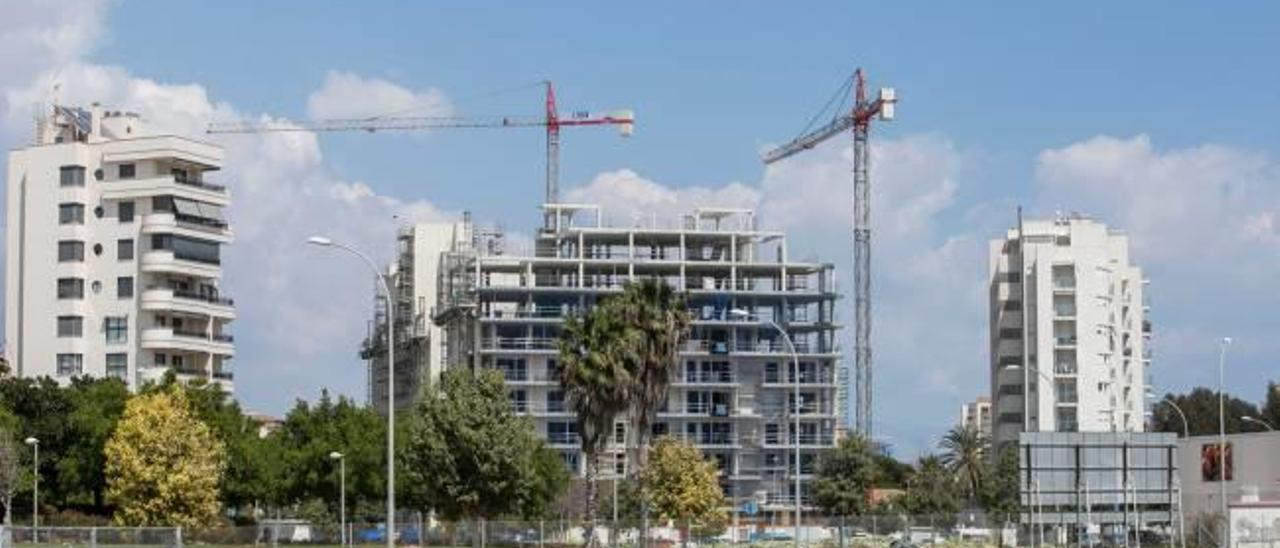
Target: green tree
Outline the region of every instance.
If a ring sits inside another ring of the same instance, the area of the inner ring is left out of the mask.
[[[870,491],[879,477],[875,454],[872,444],[859,435],[851,435],[841,440],[836,447],[820,456],[815,478],[812,484],[814,501],[826,514],[840,516],[851,516],[865,513],[870,507]]]
[[[65,391],[71,406],[71,411],[66,421],[69,432],[65,449],[56,459],[58,490],[71,496],[83,494],[91,500],[94,511],[99,514],[106,514],[104,495],[107,486],[103,472],[105,465],[104,448],[124,411],[129,395],[128,387],[121,380],[112,378],[100,379],[82,377],[74,379]]]
[[[980,492],[979,501],[990,522],[994,524],[1004,524],[1018,519],[1019,507],[1019,458],[1016,445],[1009,444],[1002,447],[988,465],[988,470]]]
[[[288,463],[285,469],[259,469],[256,473],[274,481],[283,492],[274,494],[268,491],[253,494],[262,500],[279,505],[319,498],[332,506],[331,513],[336,515],[339,490],[338,464],[328,456],[335,451],[343,453],[347,471],[347,495],[349,507],[355,508],[364,503],[374,504],[385,496],[385,419],[370,408],[359,405],[347,398],[333,399],[325,390],[314,404],[299,400],[286,416],[280,429],[267,438],[264,443],[250,443],[246,448],[247,453],[274,453],[279,462]]]
[[[566,319],[558,344],[561,363],[559,374],[568,404],[574,412],[583,455],[586,464],[584,512],[587,522],[586,541],[588,545],[594,545],[598,502],[596,483],[599,469],[599,456],[613,432],[615,419],[628,409],[633,379],[625,366],[633,361],[635,331],[629,330],[618,310],[621,301],[615,298],[605,301],[583,315],[575,315]]]
[[[975,501],[981,489],[981,485],[988,460],[987,456],[989,442],[978,429],[971,427],[953,427],[938,444],[943,451],[941,461],[950,473],[963,480],[965,495],[970,501]]]
[[[1261,411],[1262,418],[1273,427],[1280,428],[1280,385],[1275,382],[1268,382],[1266,394],[1264,402]]]
[[[403,493],[409,502],[423,509],[433,509],[446,519],[491,518],[519,513],[521,502],[531,500],[530,485],[540,483],[529,478],[548,463],[538,453],[543,446],[527,420],[514,415],[502,377],[497,371],[487,370],[478,373],[456,369],[444,372],[439,381],[426,390],[410,417],[400,455],[401,468],[405,474]]]
[[[33,379],[28,377],[18,378],[11,377],[0,380],[0,399],[17,418],[20,426],[16,438],[36,437],[40,442],[42,456],[39,465],[42,504],[58,503],[65,505],[68,497],[66,492],[62,490],[58,477],[59,456],[66,454],[71,441],[71,429],[68,424],[73,407],[67,392],[59,387],[56,381],[47,377]]]
[[[14,496],[18,490],[22,479],[21,458],[18,445],[12,428],[13,416],[4,408],[0,406],[0,503],[3,507],[3,525],[8,526],[12,524],[12,505]]]
[[[690,527],[712,534],[723,528],[726,522],[726,516],[723,510],[727,503],[718,481],[718,470],[714,461],[706,458],[690,443],[672,437],[663,437],[651,448],[650,461],[640,475],[640,483],[644,500],[649,501],[660,517],[673,520],[685,529],[686,543],[691,533]]]
[[[632,333],[627,342],[634,348],[626,353],[627,365],[631,380],[630,393],[633,414],[631,430],[635,443],[637,470],[642,470],[645,466],[654,417],[666,397],[674,370],[678,367],[680,347],[689,334],[692,323],[686,296],[677,292],[669,285],[653,278],[627,284],[613,311],[619,314],[627,330]]]
[[[1190,435],[1195,436],[1217,434],[1219,430],[1219,405],[1218,392],[1204,387],[1199,387],[1184,395],[1168,394],[1186,415]],[[1227,394],[1225,405],[1225,424],[1227,433],[1252,432],[1264,430],[1263,426],[1241,420],[1245,416],[1259,417],[1258,406]],[[1182,417],[1164,400],[1153,403],[1152,431],[1165,432],[1173,432],[1181,436],[1183,432]]]
[[[558,452],[547,446],[545,442],[538,440],[533,451],[531,473],[523,475],[519,492],[518,513],[524,519],[530,520],[550,517],[555,499],[568,488],[570,475]]]
[[[953,516],[960,508],[960,495],[958,491],[958,481],[961,477],[952,472],[942,458],[934,455],[921,456],[907,482],[906,492],[901,502],[904,510],[908,513],[918,515],[943,516]]]
[[[225,449],[210,428],[191,414],[185,391],[180,387],[172,387],[166,391],[140,395],[129,401],[115,431],[105,446],[107,495],[117,506],[115,521],[122,526],[172,526],[195,527],[213,525],[219,517],[219,486],[225,467]]]

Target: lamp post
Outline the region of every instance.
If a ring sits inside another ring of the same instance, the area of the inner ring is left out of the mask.
[[[340,509],[340,541],[344,547],[347,545],[347,536],[345,501],[345,455],[339,451],[334,451],[328,454],[331,460],[337,460],[339,465],[340,491],[339,495]]]
[[[1240,418],[1246,422],[1257,424],[1264,427],[1269,431],[1275,432],[1273,431],[1277,430],[1268,422],[1262,419],[1256,417],[1250,416],[1244,416]]]
[[[1180,484],[1177,475],[1172,477],[1175,483],[1178,500],[1179,534],[1179,545],[1185,548],[1185,516],[1184,507],[1181,498],[1182,494]],[[1189,426],[1187,418],[1185,414],[1175,401],[1171,394],[1167,394],[1164,398],[1156,403],[1165,403],[1172,407],[1178,414],[1183,424],[1183,439],[1189,438]],[[1156,397],[1156,393],[1148,388],[1146,395],[1152,398]],[[1177,456],[1176,449],[1173,454]]]
[[[33,503],[32,526],[32,538],[33,542],[38,542],[38,537],[39,511],[38,507],[39,493],[39,448],[40,440],[34,437],[27,437],[23,442],[33,448]]]
[[[730,311],[730,315],[734,317],[753,320],[770,326],[778,332],[786,343],[792,358],[792,366],[794,374],[793,384],[795,443],[794,453],[795,465],[795,474],[794,479],[795,495],[794,506],[795,522],[794,526],[795,546],[800,547],[802,507],[801,500],[802,489],[801,476],[801,427],[800,412],[802,408],[800,385],[800,370],[798,354],[793,342],[788,333],[772,320],[758,318],[745,309],[736,308]]]
[[[1220,350],[1218,374],[1219,410],[1219,424],[1220,428],[1218,453],[1219,459],[1219,481],[1221,502],[1220,507],[1224,522],[1223,532],[1224,546],[1230,546],[1230,531],[1228,517],[1227,487],[1226,489],[1227,473],[1225,455],[1226,451],[1225,414],[1224,375],[1226,351],[1232,341],[1231,337],[1225,337],[1220,340]]]
[[[1186,416],[1182,409],[1178,405],[1171,395],[1167,395],[1156,403],[1165,403],[1171,406],[1176,411],[1180,418],[1183,425],[1183,438],[1189,438],[1189,424]],[[1157,397],[1154,391],[1149,390],[1145,393],[1149,398],[1153,398]]]
[[[383,274],[374,261],[361,251],[326,237],[313,236],[306,240],[308,244],[342,250],[359,258],[366,264],[375,276],[386,298],[387,320],[387,395],[387,488],[386,547],[393,548],[395,544],[395,447],[394,443],[395,423],[394,336],[395,327],[394,300]]]

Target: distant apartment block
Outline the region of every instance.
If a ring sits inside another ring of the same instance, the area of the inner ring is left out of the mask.
[[[596,205],[546,204],[544,226],[537,232],[532,250],[504,250],[493,244],[499,233],[476,231],[471,245],[444,255],[435,320],[445,327],[445,364],[500,370],[508,383],[513,408],[530,418],[572,469],[582,471],[576,423],[558,379],[557,341],[565,317],[585,311],[632,280],[657,279],[687,293],[694,324],[673,372],[671,389],[653,427],[653,434],[682,437],[716,460],[727,496],[765,500],[764,509],[786,510],[795,499],[793,449],[799,443],[802,482],[812,478],[817,456],[833,446],[844,413],[844,381],[836,340],[834,271],[831,264],[796,260],[789,255],[785,234],[758,229],[752,210],[698,209],[672,225],[606,226]],[[620,417],[603,467],[625,472],[626,424]],[[800,358],[797,372],[784,340],[764,320],[776,321],[794,340]],[[730,314],[736,308],[749,312],[755,319]],[[801,388],[799,402],[792,395],[797,382]]]
[[[418,223],[400,228],[397,234],[397,258],[388,275],[388,285],[395,296],[396,332],[395,400],[397,412],[411,408],[426,385],[435,380],[448,364],[442,349],[443,337],[441,328],[432,321],[432,313],[436,305],[438,280],[442,254],[456,250],[463,242],[470,242],[470,223],[442,221]],[[388,372],[386,357],[386,328],[385,301],[378,297],[373,320],[360,355],[368,361],[368,383],[370,404],[380,413],[385,414],[388,402]]]
[[[232,242],[232,233],[222,210],[230,203],[227,189],[206,179],[206,174],[219,170],[224,155],[218,146],[177,136],[149,134],[137,114],[57,107],[40,119],[34,143],[9,153],[7,180],[6,244],[6,349],[14,375],[25,377],[50,376],[64,384],[77,375],[120,378],[133,388],[173,371],[181,379],[200,378],[232,390],[233,340],[228,328],[236,316],[232,301],[220,291],[222,246]]]
[[[1096,221],[1078,216],[1063,216],[1053,220],[1025,222],[990,244],[990,314],[991,382],[995,441],[1016,443],[1019,432],[1142,432],[1145,425],[1145,392],[1150,355],[1147,288],[1140,268],[1130,262],[1127,237]]]
[[[985,396],[980,396],[974,401],[962,405],[960,417],[960,426],[963,428],[976,430],[985,438],[990,439],[992,432],[992,404],[990,398]]]

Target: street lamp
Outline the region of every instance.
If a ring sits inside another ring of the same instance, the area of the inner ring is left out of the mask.
[[[1218,374],[1219,409],[1219,421],[1220,425],[1218,455],[1219,459],[1219,481],[1221,502],[1220,506],[1224,522],[1223,534],[1224,546],[1230,546],[1230,530],[1228,518],[1226,462],[1225,455],[1226,451],[1225,414],[1224,375],[1226,351],[1232,341],[1231,337],[1223,337],[1220,341],[1220,350]]]
[[[328,455],[331,460],[337,460],[339,464],[340,488],[340,541],[344,547],[347,545],[347,536],[345,501],[345,463],[344,454],[340,452],[334,451]]]
[[[1165,403],[1171,406],[1176,411],[1180,418],[1183,425],[1183,438],[1189,438],[1189,424],[1186,416],[1182,409],[1178,405],[1171,395],[1166,395],[1165,397],[1155,403]],[[1153,399],[1159,396],[1152,390],[1146,390],[1146,396]]]
[[[801,480],[801,416],[802,402],[800,388],[800,370],[798,354],[793,342],[788,333],[772,320],[759,318],[745,309],[736,308],[729,311],[732,317],[756,321],[770,326],[780,334],[786,343],[792,357],[792,364],[794,375],[793,384],[795,440],[794,456],[795,462],[795,499],[794,503],[795,525],[795,546],[799,548],[800,543],[802,507],[801,502],[802,485]]]
[[[1243,421],[1260,425],[1264,427],[1269,431],[1273,431],[1277,430],[1268,422],[1262,419],[1251,416],[1245,416],[1241,417]]]
[[[384,275],[375,262],[364,253],[354,248],[326,237],[314,236],[307,239],[308,244],[339,249],[357,257],[365,263],[375,276],[386,298],[387,320],[387,392],[387,488],[386,547],[393,548],[395,543],[395,449],[394,440],[395,426],[394,333],[395,329],[394,300]]]
[[[39,491],[39,448],[40,440],[34,437],[27,437],[24,441],[25,444],[33,448],[33,491],[32,538],[33,542],[38,542],[38,527],[39,511],[38,507]]]

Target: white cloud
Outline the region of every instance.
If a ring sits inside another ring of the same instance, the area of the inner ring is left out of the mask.
[[[6,90],[16,84],[24,84],[50,66],[57,66],[80,59],[101,37],[107,3],[99,0],[74,0],[55,2],[40,0],[0,0],[0,11],[4,18],[4,24],[0,26],[0,90]],[[4,93],[0,93],[0,112],[7,112],[13,105],[13,99]],[[42,100],[48,101],[54,98],[55,93],[51,85],[43,89]]]
[[[662,225],[673,225],[680,220],[680,216],[691,212],[696,207],[703,206],[755,208],[760,198],[760,191],[740,183],[732,183],[717,188],[695,186],[687,187],[670,187],[645,178],[629,168],[601,173],[586,185],[573,188],[566,193],[564,201],[572,203],[600,204],[606,223],[624,226],[658,223]]]
[[[329,71],[321,88],[311,93],[307,100],[308,115],[313,118],[361,118],[395,115],[410,116],[449,116],[454,112],[446,95],[440,90],[433,88],[415,91],[382,79],[364,77],[354,73],[341,71]]]

